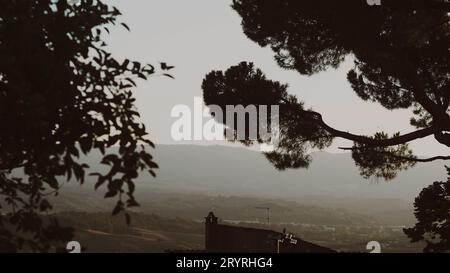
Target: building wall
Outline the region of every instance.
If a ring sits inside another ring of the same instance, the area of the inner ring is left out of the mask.
[[[305,253],[309,252],[314,253],[334,252],[336,251],[313,244],[294,237],[287,239],[285,234],[269,230],[233,226],[218,224],[218,219],[212,212],[205,219],[205,250],[211,252],[219,252],[230,253],[234,252],[257,253]]]
[[[206,248],[208,251],[219,252],[257,252],[272,253],[276,252],[277,246],[277,241],[281,236],[275,232],[246,228],[215,224],[207,224],[206,229]]]

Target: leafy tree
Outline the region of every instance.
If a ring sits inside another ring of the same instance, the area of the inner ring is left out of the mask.
[[[88,165],[80,161],[80,153],[87,154],[98,149],[104,156],[101,163],[111,166],[106,174],[95,173],[96,181],[95,188],[107,186],[106,198],[119,198],[112,214],[118,213],[138,204],[134,197],[135,187],[134,181],[140,170],[148,170],[152,175],[157,166],[145,146],[154,146],[148,138],[145,126],[139,121],[132,92],[136,78],[146,79],[156,71],[153,66],[127,60],[119,62],[106,50],[102,35],[109,33],[109,27],[118,23],[119,10],[98,0],[63,1],[41,0],[2,0],[0,4],[0,122],[0,204],[2,208],[0,216],[0,251],[16,251],[21,250],[46,252],[71,238],[73,230],[61,227],[55,218],[42,216],[51,211],[52,206],[48,200],[48,195],[58,195],[62,177],[83,183]],[[108,148],[118,145],[119,155],[108,153]],[[25,175],[16,175],[19,170]]]
[[[449,160],[450,156],[438,156],[430,158],[417,158],[408,146],[409,142],[430,136],[443,146],[450,147],[450,117],[449,113],[450,95],[450,30],[449,19],[450,3],[443,0],[416,0],[382,1],[382,6],[369,6],[366,1],[356,0],[337,1],[327,0],[290,0],[282,1],[260,0],[233,0],[233,7],[242,18],[243,32],[253,41],[264,47],[270,47],[275,54],[275,59],[280,67],[298,72],[303,75],[311,75],[340,65],[349,55],[355,59],[354,68],[348,72],[347,78],[356,94],[363,100],[379,104],[387,109],[413,109],[413,115],[410,122],[417,130],[406,134],[378,132],[371,136],[359,135],[337,129],[326,123],[320,113],[305,108],[303,102],[287,92],[287,85],[271,81],[251,63],[243,62],[224,71],[213,71],[206,76],[203,83],[204,99],[207,105],[248,105],[253,104],[280,105],[280,142],[274,151],[266,153],[266,157],[278,168],[307,167],[311,160],[307,152],[312,148],[322,149],[331,145],[333,139],[338,137],[353,141],[353,147],[341,147],[350,151],[363,176],[393,179],[399,171],[410,168],[418,162],[428,162],[436,160]],[[254,143],[247,140],[245,144]],[[219,122],[226,123],[226,119]]]
[[[422,241],[426,242],[426,247],[424,248],[424,252],[441,252],[450,251],[450,168],[447,167],[447,171],[449,176],[447,182],[435,182],[426,188],[424,188],[416,199],[414,204],[415,208],[415,215],[418,222],[416,224],[413,228],[404,229],[405,234],[411,239],[411,242],[417,242]]]

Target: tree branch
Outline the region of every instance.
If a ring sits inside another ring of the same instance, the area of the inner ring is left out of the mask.
[[[374,147],[382,147],[393,146],[402,144],[418,139],[433,135],[437,132],[436,128],[432,126],[412,132],[402,135],[386,139],[374,139],[366,136],[353,134],[348,132],[338,130],[333,128],[324,122],[321,114],[313,111],[304,110],[300,108],[295,104],[286,100],[281,100],[286,103],[285,106],[295,107],[296,111],[300,111],[304,115],[308,116],[321,127],[325,130],[331,135],[335,137],[339,137],[359,143]]]
[[[422,163],[435,161],[438,160],[450,160],[450,156],[438,156],[427,158],[418,158],[412,157],[400,156],[393,154],[389,152],[383,151],[372,151],[379,154],[384,154],[392,157],[398,159],[406,161],[417,162],[422,162]],[[347,151],[349,150],[352,151],[359,150],[358,148],[352,147],[339,147],[339,149]]]

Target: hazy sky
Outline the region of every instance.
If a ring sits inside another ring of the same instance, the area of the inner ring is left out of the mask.
[[[124,15],[120,18],[130,26],[131,32],[117,27],[108,39],[111,50],[116,57],[120,59],[125,57],[147,63],[156,64],[161,60],[177,67],[170,73],[175,76],[176,80],[156,75],[147,82],[140,82],[136,92],[137,104],[143,120],[150,132],[153,142],[168,144],[185,144],[189,143],[204,144],[213,144],[209,142],[175,142],[170,135],[171,126],[176,119],[170,116],[172,108],[178,104],[193,105],[194,96],[202,96],[201,84],[205,75],[212,70],[224,70],[242,61],[250,61],[263,70],[270,79],[277,80],[290,85],[289,91],[315,110],[321,112],[326,122],[335,128],[361,134],[372,134],[381,129],[390,133],[399,132],[405,133],[414,130],[409,124],[410,111],[389,111],[376,104],[361,101],[354,93],[346,79],[346,73],[353,64],[351,57],[337,70],[331,70],[309,77],[301,75],[294,71],[286,71],[278,67],[274,60],[272,51],[267,48],[262,48],[243,35],[240,16],[230,8],[231,0],[110,0],[110,2],[121,10]],[[434,138],[430,138],[413,142],[412,146],[418,155],[448,154],[449,149],[435,143]],[[329,152],[337,152],[337,146],[352,145],[344,140],[337,140]]]

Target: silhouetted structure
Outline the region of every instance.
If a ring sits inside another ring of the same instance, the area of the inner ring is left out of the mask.
[[[218,218],[211,211],[205,219],[205,248],[207,252],[236,252],[287,253],[331,253],[335,252],[334,250],[307,242],[285,233],[262,229],[224,225],[218,223]]]

